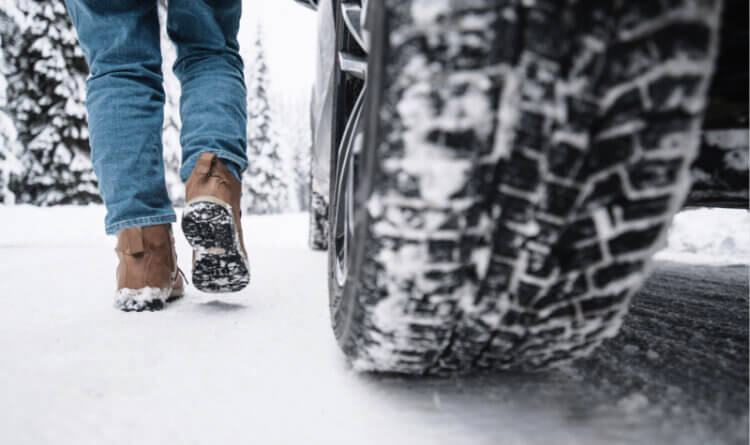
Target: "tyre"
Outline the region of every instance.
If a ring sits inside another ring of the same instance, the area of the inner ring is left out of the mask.
[[[311,188],[310,198],[308,243],[311,250],[318,251],[325,251],[328,247],[328,205],[323,195]]]
[[[630,1],[572,1],[472,0],[441,2],[426,0],[370,0],[366,8],[356,1],[337,3],[337,60],[330,206],[329,275],[331,316],[336,339],[356,370],[427,374],[462,372],[480,368],[539,370],[589,354],[603,340],[616,334],[632,297],[649,274],[651,257],[661,246],[673,214],[681,207],[690,185],[688,168],[696,154],[707,90],[716,54],[721,2],[708,0]]]

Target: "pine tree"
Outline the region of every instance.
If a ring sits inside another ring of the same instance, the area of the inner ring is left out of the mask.
[[[8,101],[7,107],[15,124],[19,142],[25,148],[20,157],[23,173],[12,185],[18,201],[37,205],[80,204],[100,201],[96,181],[90,159],[85,104],[85,79],[87,75],[87,66],[63,2],[56,0],[16,0],[19,13],[19,31],[13,41],[3,47],[6,52],[9,71],[7,95]]]
[[[296,211],[309,211],[310,203],[310,164],[311,158],[310,154],[311,150],[309,146],[307,147],[296,147],[293,166],[294,170],[294,181],[293,185],[296,191],[297,205]]]
[[[253,49],[253,58],[246,77],[248,86],[248,139],[247,143],[248,167],[243,178],[243,207],[246,212],[256,214],[276,213],[288,209],[287,186],[284,182],[284,169],[276,136],[272,127],[272,115],[268,97],[267,67],[263,47],[261,30],[259,26]]]

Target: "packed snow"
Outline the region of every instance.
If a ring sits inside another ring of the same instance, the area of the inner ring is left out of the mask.
[[[18,444],[67,443],[313,443],[470,444],[619,443],[637,440],[659,441],[648,434],[662,427],[639,417],[645,402],[637,393],[618,405],[602,407],[605,418],[588,419],[569,411],[571,396],[558,394],[576,383],[563,376],[529,377],[509,376],[450,379],[407,379],[359,374],[350,369],[336,345],[329,323],[326,282],[326,255],[307,249],[307,214],[245,217],[244,227],[253,274],[251,285],[239,294],[202,294],[189,286],[183,299],[156,313],[124,313],[113,309],[116,261],[113,238],[103,235],[104,210],[101,206],[40,208],[25,206],[0,206],[0,296],[4,301],[0,324],[0,442]],[[713,218],[678,218],[678,227],[691,221],[700,226],[705,244],[725,256],[730,243],[710,239],[713,233],[726,236],[720,222],[733,212],[717,212]],[[176,235],[179,265],[190,274],[190,249],[179,231]],[[679,436],[685,443],[699,443],[702,438],[689,429]],[[747,215],[734,228],[747,234]],[[684,242],[667,249],[678,258]],[[748,244],[735,238],[733,249]]]

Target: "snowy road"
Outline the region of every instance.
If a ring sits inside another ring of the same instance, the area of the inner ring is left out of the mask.
[[[162,313],[124,314],[111,308],[115,261],[112,241],[101,234],[101,207],[45,209],[0,207],[0,299],[0,444],[108,443],[407,444],[748,443],[748,278],[746,266],[713,267],[660,262],[647,287],[637,296],[622,333],[592,357],[561,371],[537,375],[497,374],[448,379],[421,379],[356,374],[349,371],[334,342],[328,322],[324,255],[306,250],[305,215],[248,218],[245,227],[254,275],[249,289],[235,296],[219,297],[188,290],[188,296]],[[178,233],[178,252],[183,269],[189,270],[189,249]]]

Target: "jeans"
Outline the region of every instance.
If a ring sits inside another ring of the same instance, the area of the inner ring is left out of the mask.
[[[90,140],[94,170],[107,211],[104,230],[111,235],[126,227],[151,225],[175,222],[176,216],[166,189],[161,136],[165,96],[161,69],[160,34],[156,0],[65,0],[90,71],[90,76],[86,82]],[[168,0],[167,32],[177,49],[177,59],[173,67],[182,89],[180,104],[182,160],[181,179],[186,182],[201,152],[214,152],[238,178],[247,167],[246,146],[246,91],[237,36],[241,12],[241,0]]]

